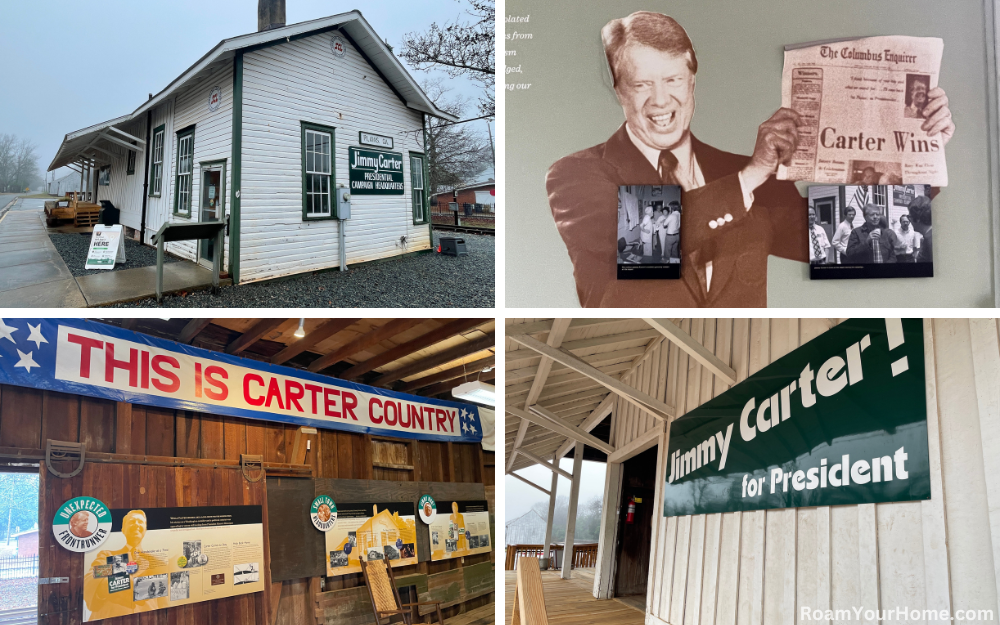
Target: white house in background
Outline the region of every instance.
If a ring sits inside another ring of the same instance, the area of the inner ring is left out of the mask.
[[[95,201],[110,200],[121,212],[121,223],[146,244],[164,222],[193,222],[229,218],[223,265],[236,282],[249,282],[337,266],[339,262],[338,229],[343,222],[347,263],[357,263],[432,248],[428,199],[424,190],[427,169],[423,122],[426,115],[457,121],[434,105],[358,10],[285,27],[282,2],[259,0],[274,14],[276,4],[281,17],[273,23],[261,23],[259,32],[224,40],[175,80],[130,114],[67,134],[48,171],[67,165],[83,171],[97,192]],[[168,252],[211,266],[210,242],[168,243]],[[351,188],[351,219],[338,222],[337,187]]]
[[[46,189],[49,194],[62,197],[68,192],[81,191],[81,177],[80,173],[72,172],[52,181],[46,182]]]

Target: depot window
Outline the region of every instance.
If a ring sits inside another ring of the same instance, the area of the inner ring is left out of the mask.
[[[162,188],[163,160],[163,146],[165,126],[161,125],[154,130],[153,137],[151,179],[149,189],[149,195],[153,197],[160,197]]]
[[[191,211],[193,172],[193,160],[194,126],[177,133],[177,157],[174,213],[189,216]]]
[[[335,198],[333,193],[334,177],[333,155],[335,128],[302,122],[302,144],[303,220],[328,219],[335,217],[333,206]]]
[[[424,155],[416,153],[410,153],[410,167],[412,198],[413,220],[413,224],[421,224],[426,223],[427,219],[426,195],[425,191],[424,172]]]

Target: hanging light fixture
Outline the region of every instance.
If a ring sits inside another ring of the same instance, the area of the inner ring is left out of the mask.
[[[304,318],[300,318],[300,322],[298,328],[294,333],[293,336],[298,337],[296,338],[301,338],[305,337]]]
[[[464,399],[472,402],[491,406],[495,406],[495,386],[476,380],[477,381],[467,382],[453,388],[452,393],[455,398]]]

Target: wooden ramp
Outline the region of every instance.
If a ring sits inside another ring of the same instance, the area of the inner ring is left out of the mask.
[[[542,571],[541,575],[549,624],[555,625],[644,625],[644,613],[629,607],[620,602],[611,600],[597,600],[592,596],[593,578],[593,569],[574,569],[572,580],[562,580],[559,571]],[[505,621],[509,624],[513,607],[515,580],[515,571],[505,571]]]

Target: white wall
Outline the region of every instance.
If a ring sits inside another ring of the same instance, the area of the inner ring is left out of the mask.
[[[406,107],[351,45],[342,59],[332,56],[329,32],[248,53],[244,57],[240,281],[253,281],[339,265],[337,220],[304,221],[302,217],[301,120],[335,128],[335,184],[348,185],[348,146],[357,146],[359,130],[394,137],[394,152],[402,153],[404,162],[405,195],[352,196],[352,219],[346,223],[347,263],[366,261],[430,247],[428,225],[413,225],[408,151],[424,152],[421,114]],[[408,244],[405,250],[399,246],[400,236],[406,236]]]
[[[996,320],[928,320],[924,322],[932,499],[927,501],[758,511],[667,518],[654,514],[646,623],[693,624],[770,624],[810,622],[801,620],[800,607],[837,610],[859,606],[875,609],[989,609],[998,623],[998,573],[1000,541],[1000,344]],[[831,327],[827,319],[684,320],[681,327],[735,369],[739,381]],[[625,382],[674,406],[681,415],[729,388],[669,342],[662,344]],[[659,422],[621,401],[612,412],[612,443],[618,448],[657,426]],[[594,595],[608,597],[613,570],[613,539],[602,541]],[[655,510],[662,510],[663,457],[659,462]],[[609,465],[608,482],[616,498],[614,485],[619,465]],[[610,500],[605,509],[611,522],[618,506]],[[665,451],[669,434],[660,435],[659,450]],[[907,623],[937,622],[911,619]]]

